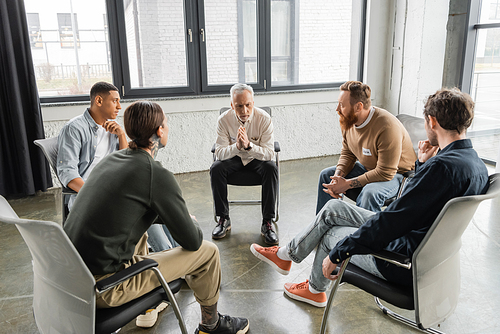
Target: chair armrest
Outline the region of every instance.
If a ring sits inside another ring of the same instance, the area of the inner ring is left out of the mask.
[[[113,287],[142,272],[151,268],[159,266],[155,260],[151,259],[144,259],[123,270],[118,272],[111,276],[97,282],[95,286],[97,291],[101,293],[112,288]]]
[[[278,141],[275,141],[274,144],[274,151],[276,152],[280,152],[280,146]]]
[[[404,255],[386,250],[381,250],[381,251],[374,253],[370,254],[373,256],[380,259],[388,262],[397,266],[402,267],[407,269],[411,269],[411,258],[408,257]]]
[[[211,153],[215,153],[215,148],[216,144],[214,142],[213,146],[212,144]]]
[[[72,189],[71,188],[62,186],[62,194],[67,195],[71,195],[75,194],[76,196],[77,192]]]

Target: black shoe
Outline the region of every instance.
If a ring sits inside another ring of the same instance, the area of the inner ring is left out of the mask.
[[[217,224],[212,233],[212,239],[221,239],[225,237],[228,230],[229,232],[231,228],[231,222],[229,217],[225,218],[223,217],[219,217],[219,220]]]
[[[227,315],[219,315],[219,320],[217,326],[213,330],[209,330],[204,327],[201,323],[195,331],[195,334],[200,334],[204,333],[209,334],[213,333],[220,334],[246,334],[249,328],[249,323],[248,319],[236,317],[231,317]]]
[[[261,234],[264,238],[265,243],[269,245],[277,245],[279,244],[279,240],[277,235],[273,229],[271,221],[265,221],[264,219],[261,229]]]

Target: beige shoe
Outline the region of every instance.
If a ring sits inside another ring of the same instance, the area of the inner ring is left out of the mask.
[[[143,314],[139,315],[136,319],[136,326],[144,328],[149,328],[154,326],[157,320],[158,316],[159,313],[168,307],[168,303],[164,302],[162,302],[154,309],[148,309],[145,314]]]

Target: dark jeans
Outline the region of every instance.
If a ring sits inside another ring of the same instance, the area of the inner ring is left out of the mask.
[[[213,163],[210,169],[211,183],[212,191],[215,204],[215,211],[217,216],[229,216],[229,208],[227,196],[227,179],[230,174],[243,170],[252,171],[260,175],[262,179],[262,215],[264,220],[272,220],[275,216],[275,207],[278,183],[278,170],[276,164],[272,161],[262,161],[255,159],[245,166],[238,155],[233,158],[221,161],[218,160]]]

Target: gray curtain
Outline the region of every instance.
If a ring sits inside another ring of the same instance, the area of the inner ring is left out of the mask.
[[[1,0],[0,5],[0,194],[6,197],[18,197],[35,194],[38,189],[43,191],[52,186],[51,176],[48,163],[45,159],[41,150],[32,143],[36,139],[44,138],[43,124],[32,59],[24,4],[23,0]]]

